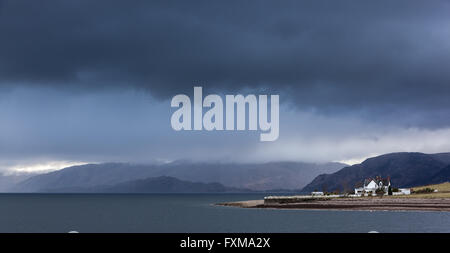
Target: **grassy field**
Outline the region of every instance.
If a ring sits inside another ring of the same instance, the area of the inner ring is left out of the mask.
[[[427,188],[436,189],[440,192],[450,192],[450,182],[446,182],[446,183],[437,184],[433,185],[422,186],[418,187],[414,187],[412,188],[416,191],[418,190]]]
[[[436,189],[439,191],[435,193],[430,193],[416,194],[406,195],[396,196],[394,197],[409,198],[450,198],[450,182],[446,182],[446,183],[437,184],[433,185],[429,185],[417,187],[415,187],[411,188],[415,191],[427,188]]]

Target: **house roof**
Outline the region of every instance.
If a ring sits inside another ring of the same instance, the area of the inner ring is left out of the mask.
[[[373,181],[378,185],[379,185],[381,181],[384,186],[389,185],[390,180],[389,176],[388,178],[382,178],[379,176],[378,176],[374,178],[368,178],[364,180],[364,186],[366,186],[372,181]]]

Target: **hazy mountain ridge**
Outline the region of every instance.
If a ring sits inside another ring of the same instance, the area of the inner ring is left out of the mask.
[[[29,173],[9,174],[1,174],[0,172],[0,192],[7,192],[13,187],[17,184],[33,176],[35,176],[35,174]]]
[[[316,176],[322,173],[329,173],[334,172],[347,165],[339,163],[328,163],[320,164],[297,162],[271,162],[260,164],[246,164],[224,163],[209,164],[207,163],[199,164],[191,163],[174,166],[170,164],[162,166],[164,175],[171,176],[184,180],[204,182],[218,182],[231,187],[245,188],[261,191],[275,189],[300,189],[312,180]]]
[[[333,191],[350,191],[354,188],[356,184],[361,182],[366,178],[378,176],[387,177],[389,176],[394,187],[409,187],[446,182],[450,180],[450,153],[427,154],[419,153],[410,153],[405,152],[401,153],[391,153],[367,159],[362,163],[346,167],[332,174],[322,174],[318,176],[309,184],[301,190],[305,192],[309,192],[314,190]]]
[[[104,164],[91,164],[67,167],[61,170],[34,176],[17,184],[12,190],[20,192],[33,192],[42,190],[61,189],[90,188],[103,185],[112,185],[127,181],[133,180],[141,178],[146,178],[151,176],[151,172],[155,165],[148,165],[144,166],[118,163],[106,163]]]
[[[274,189],[285,189],[289,190],[300,189],[320,173],[333,172],[345,166],[344,164],[336,163],[319,164],[295,162],[275,162],[260,164],[209,163],[175,162],[161,165],[137,165],[121,163],[92,164],[69,167],[61,170],[35,176],[17,184],[11,191],[21,192],[53,191],[57,189],[85,189],[108,185],[112,186],[130,181],[155,177],[167,176],[186,181],[204,183],[219,183],[227,187],[264,191]]]
[[[227,187],[219,183],[203,183],[180,180],[173,177],[162,176],[160,177],[155,177],[128,181],[114,185],[109,185],[90,187],[72,187],[44,189],[39,190],[39,192],[77,193],[222,193],[245,192],[251,192],[250,190]]]
[[[123,193],[214,193],[237,192],[243,192],[249,190],[227,187],[219,183],[203,183],[187,181],[180,180],[173,177],[161,176],[162,177],[142,179],[130,181],[118,184],[114,186],[108,187],[103,188],[102,192]]]

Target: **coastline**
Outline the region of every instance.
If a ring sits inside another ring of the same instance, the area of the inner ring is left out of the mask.
[[[261,208],[284,209],[315,210],[350,210],[373,211],[433,211],[450,212],[450,198],[405,198],[385,197],[381,198],[377,197],[365,197],[361,198],[339,198],[323,200],[315,200],[291,203],[264,203],[264,200],[253,200],[232,202],[218,203],[215,205],[243,208]]]

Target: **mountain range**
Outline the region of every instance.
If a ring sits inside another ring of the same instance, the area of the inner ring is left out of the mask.
[[[333,173],[346,165],[341,163],[329,163],[321,164],[294,162],[275,162],[259,164],[213,163],[197,163],[181,161],[159,165],[137,165],[122,163],[90,164],[70,167],[56,171],[31,177],[15,185],[10,190],[16,192],[40,192],[45,191],[49,192],[62,191],[85,191],[99,187],[112,186],[137,180],[166,176],[189,182],[206,183],[218,183],[228,187],[244,190],[263,191],[284,189],[285,190],[299,190],[321,173]]]
[[[109,185],[89,187],[70,187],[62,188],[42,189],[38,192],[57,193],[236,193],[251,192],[251,190],[227,187],[219,183],[203,183],[180,180],[173,177],[161,176],[162,177],[157,177],[142,179],[128,181],[114,185]]]
[[[362,183],[364,179],[378,176],[390,177],[393,187],[409,187],[446,182],[450,180],[450,153],[429,154],[405,152],[401,153],[392,153],[366,159],[361,163],[350,166],[340,163],[326,163],[322,164],[295,162],[274,162],[258,164],[218,163],[197,163],[185,161],[178,161],[165,164],[141,165],[122,163],[89,164],[65,168],[60,170],[38,175],[0,176],[0,191],[7,192],[84,192],[163,193],[169,193],[182,192],[186,193],[201,192],[256,192],[279,191],[308,193],[315,190],[328,191],[351,192],[355,186]]]

